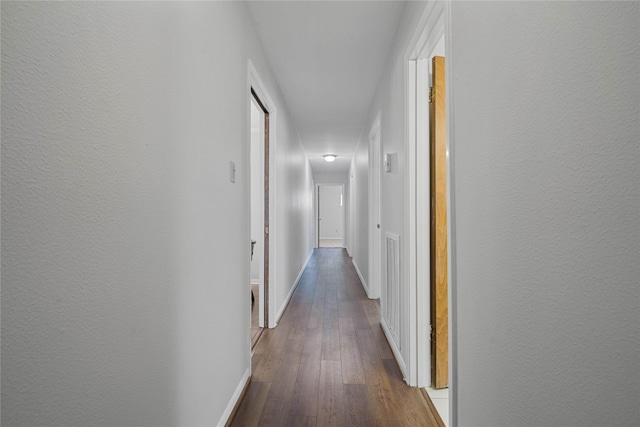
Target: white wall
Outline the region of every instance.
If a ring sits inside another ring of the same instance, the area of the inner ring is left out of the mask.
[[[314,181],[318,184],[347,184],[347,173],[345,172],[323,173],[317,172],[313,174]]]
[[[249,367],[249,190],[247,58],[251,58],[278,108],[275,176],[279,185],[276,222],[287,225],[277,237],[278,293],[287,293],[311,249],[311,171],[298,138],[289,121],[244,5],[231,2],[185,3],[2,3],[2,425],[140,425],[216,425]],[[237,163],[236,185],[229,182],[229,163]]]
[[[282,115],[278,109],[277,144],[271,155],[276,155],[276,175],[270,174],[270,179],[274,179],[277,184],[275,199],[277,232],[275,232],[277,259],[276,264],[276,283],[270,283],[270,291],[275,293],[275,308],[276,314],[282,314],[292,290],[305,264],[311,255],[314,246],[313,203],[314,186],[311,167],[308,161],[298,133],[286,114]]]
[[[639,304],[640,205],[639,194],[640,41],[638,27],[640,7],[639,3],[585,2],[512,3],[452,2],[452,41],[449,64],[453,63],[453,143],[457,274],[458,414],[459,426],[632,426],[640,421]]]

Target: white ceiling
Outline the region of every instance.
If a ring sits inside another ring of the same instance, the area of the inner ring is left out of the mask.
[[[406,3],[401,1],[255,1],[248,4],[260,38],[289,110],[301,137],[314,172],[346,172],[361,132],[366,124],[366,119]],[[328,153],[339,155],[334,163],[326,163],[321,156]]]

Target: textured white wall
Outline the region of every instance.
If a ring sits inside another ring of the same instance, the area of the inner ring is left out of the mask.
[[[231,2],[182,3],[2,3],[2,425],[105,426],[216,425],[249,364],[249,224],[247,59],[251,57],[277,106],[279,117],[275,175],[281,178],[276,219],[287,226],[277,238],[281,292],[287,292],[311,248],[311,171],[295,131],[291,127],[244,4]],[[237,163],[236,185],[229,182],[229,160]]]
[[[458,416],[460,426],[637,426],[640,419],[639,304],[640,204],[639,200],[640,80],[639,3],[602,2],[512,2],[506,3],[452,2],[452,37],[454,132],[453,146],[457,240]]]

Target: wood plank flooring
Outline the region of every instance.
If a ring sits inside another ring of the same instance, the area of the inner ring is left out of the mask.
[[[405,384],[386,340],[380,328],[378,303],[367,298],[346,250],[335,248],[316,249],[284,314],[275,329],[266,329],[255,348],[252,364],[252,380],[232,422],[231,426],[270,426],[274,427],[327,426],[441,426],[438,414],[433,414],[419,389],[410,387]]]

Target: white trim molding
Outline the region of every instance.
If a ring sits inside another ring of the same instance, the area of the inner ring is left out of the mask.
[[[366,282],[363,277],[361,272],[354,258],[352,258],[352,263],[360,280],[362,286],[368,297],[369,294],[369,288]]]
[[[251,366],[245,372],[242,377],[234,392],[223,413],[218,423],[217,422],[217,427],[224,427],[227,423],[236,405],[241,397],[243,390],[250,380],[251,374]]]
[[[406,363],[402,356],[401,352],[398,348],[393,338],[389,328],[384,318],[382,318],[380,322],[383,331],[386,339],[393,353],[404,378],[407,383],[407,370]]]
[[[299,284],[301,278],[310,260],[313,255],[313,251],[311,251],[307,259],[301,269],[294,283],[286,297],[275,318],[273,327],[277,326],[277,324],[284,313],[293,295]]]

